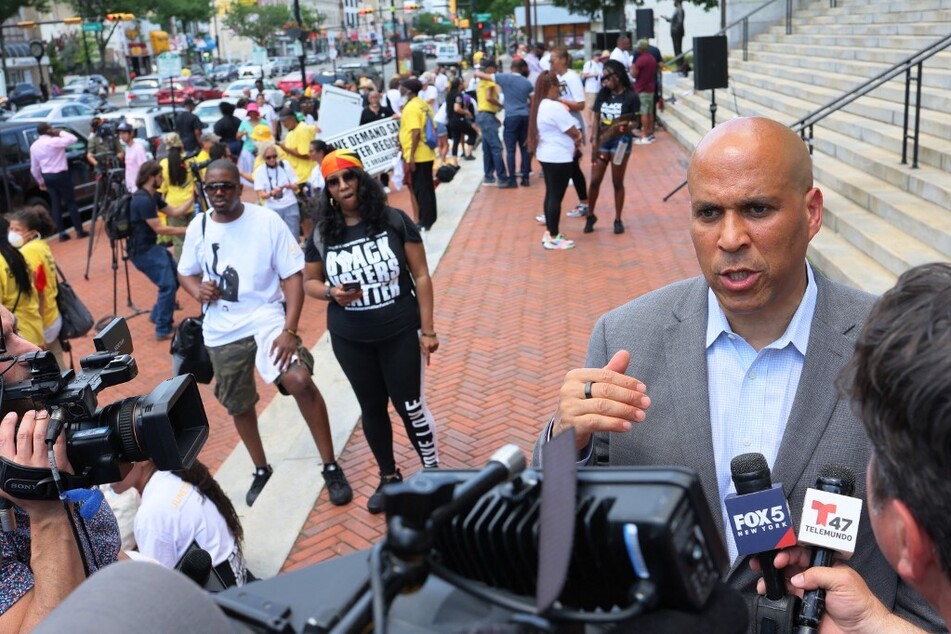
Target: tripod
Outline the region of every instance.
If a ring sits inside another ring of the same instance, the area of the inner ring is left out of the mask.
[[[100,213],[104,213],[117,203],[127,192],[125,184],[125,176],[124,169],[120,167],[107,167],[97,183],[93,213],[91,222],[89,244],[87,250],[87,258],[85,279],[89,280],[89,269],[95,235],[95,223]],[[136,307],[132,300],[128,264],[128,252],[123,239],[114,239],[110,237],[111,257],[111,266],[113,274],[113,313],[102,318],[96,322],[95,327],[97,332],[101,330],[111,322],[118,314],[118,263],[121,252],[124,267],[127,295],[127,306],[132,312],[125,319],[129,319],[149,311]],[[100,164],[116,164],[115,157],[106,156],[106,161],[100,160]]]

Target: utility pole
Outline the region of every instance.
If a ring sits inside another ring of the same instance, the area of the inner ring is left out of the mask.
[[[302,20],[299,0],[293,0],[293,8],[294,18],[298,24],[299,32],[296,38],[301,47],[300,54],[298,58],[301,74],[301,95],[307,87],[305,56],[303,47],[304,29],[304,25]]]

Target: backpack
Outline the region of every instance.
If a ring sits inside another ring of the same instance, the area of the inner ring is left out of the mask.
[[[435,149],[438,144],[438,138],[435,123],[427,110],[426,114],[425,131],[425,144],[431,149]]]
[[[121,197],[111,203],[104,212],[104,225],[106,233],[110,240],[114,241],[128,238],[131,232],[132,223],[131,220],[131,203],[133,194],[128,193],[124,193]]]

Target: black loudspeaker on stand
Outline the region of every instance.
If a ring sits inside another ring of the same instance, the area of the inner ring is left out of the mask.
[[[715,95],[715,90],[719,88],[725,89],[729,87],[727,36],[722,36],[693,37],[694,91],[711,90],[710,110],[711,116],[711,129],[716,126],[716,115],[717,107]],[[687,184],[686,179],[663,198],[664,203]]]
[[[652,39],[655,37],[654,30],[654,14],[653,9],[636,9],[636,40],[647,39]]]

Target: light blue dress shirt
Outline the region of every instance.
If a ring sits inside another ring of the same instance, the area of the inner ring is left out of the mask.
[[[733,458],[744,453],[759,452],[765,457],[770,467],[774,466],[800,379],[816,305],[817,288],[811,267],[807,264],[807,287],[801,302],[782,336],[758,352],[731,328],[712,290],[708,290],[708,309],[706,339],[706,355],[709,401],[713,447],[727,544],[731,562],[736,560],[737,551],[723,501],[727,494],[735,492],[731,476],[730,464]]]

